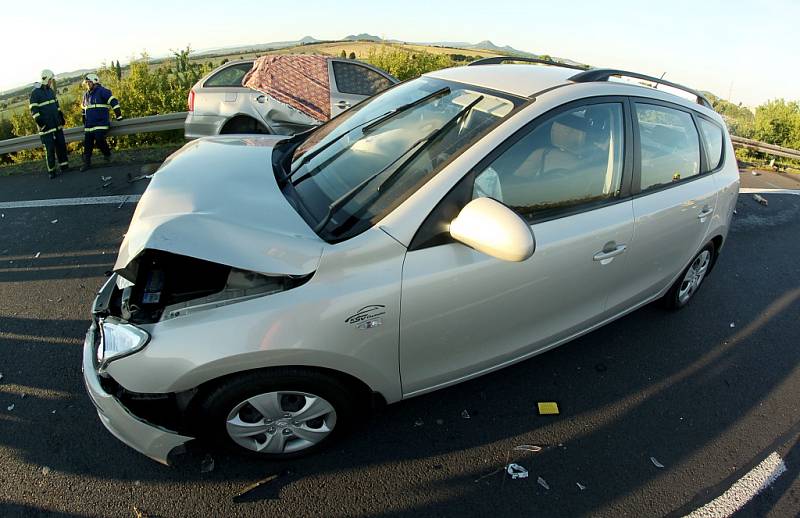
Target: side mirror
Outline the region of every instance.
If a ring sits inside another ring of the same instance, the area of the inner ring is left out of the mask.
[[[468,203],[450,225],[450,235],[456,240],[478,251],[502,260],[518,262],[528,259],[533,253],[535,249],[535,240],[530,226],[521,217],[504,205],[490,198],[476,198]]]

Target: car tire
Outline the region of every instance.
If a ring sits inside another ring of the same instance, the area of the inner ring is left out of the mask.
[[[695,255],[687,267],[683,270],[681,274],[662,299],[662,305],[668,309],[677,310],[686,306],[694,296],[699,289],[709,272],[714,263],[716,252],[714,244],[709,242]]]
[[[352,426],[361,400],[351,387],[335,376],[319,371],[297,368],[282,368],[250,372],[226,379],[209,391],[198,406],[193,419],[195,427],[202,438],[232,450],[266,459],[279,460],[299,457],[318,451],[337,439]]]

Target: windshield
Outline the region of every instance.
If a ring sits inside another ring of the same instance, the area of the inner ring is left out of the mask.
[[[439,167],[465,148],[512,111],[515,105],[512,99],[465,85],[428,78],[419,78],[396,87],[343,113],[310,135],[295,151],[285,173],[290,175],[294,192],[305,210],[309,224],[324,238],[330,241],[346,239],[366,229],[429,180]]]

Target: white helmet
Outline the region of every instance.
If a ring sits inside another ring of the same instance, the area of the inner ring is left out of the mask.
[[[51,70],[47,69],[42,70],[42,71],[40,76],[43,84],[48,84],[50,80],[54,79],[54,74]]]
[[[89,73],[85,75],[84,79],[91,82],[96,84],[100,84],[100,80],[97,74],[93,73]]]

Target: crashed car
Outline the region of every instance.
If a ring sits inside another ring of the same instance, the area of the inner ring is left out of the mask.
[[[221,134],[271,134],[290,135],[318,126],[359,102],[396,84],[398,80],[385,71],[361,61],[317,55],[288,55],[267,55],[255,60],[242,60],[226,63],[199,80],[190,91],[187,104],[188,112],[185,122],[185,136],[190,139]]]
[[[377,404],[392,403],[449,386],[540,354],[658,299],[669,308],[683,308],[692,301],[725,244],[738,192],[739,176],[728,130],[702,94],[682,86],[620,70],[501,64],[491,62],[433,72],[396,86],[356,106],[313,131],[293,136],[220,136],[191,141],[162,165],[138,203],[111,276],[96,297],[83,352],[83,378],[103,424],[121,441],[164,464],[194,438],[275,460],[317,451],[348,429]],[[661,88],[608,80],[620,75],[655,81]],[[663,90],[669,85],[692,99]]]

